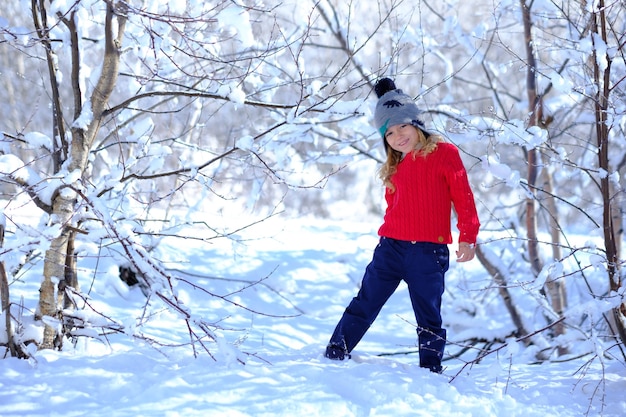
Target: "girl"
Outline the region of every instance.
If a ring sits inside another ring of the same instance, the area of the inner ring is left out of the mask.
[[[379,230],[380,241],[365,272],[360,289],[348,306],[336,327],[325,352],[327,358],[337,360],[346,359],[359,342],[402,280],[406,281],[417,324],[420,366],[437,373],[442,371],[441,363],[446,340],[446,331],[442,326],[440,310],[444,284],[444,277],[449,265],[448,244],[452,243],[451,228],[451,213],[453,205],[457,214],[459,234],[459,245],[456,253],[458,262],[466,262],[474,258],[479,222],[472,192],[467,179],[467,174],[456,147],[443,141],[441,136],[427,132],[422,121],[418,117],[421,112],[411,98],[396,87],[391,79],[385,78],[376,83],[375,90],[379,99],[375,111],[375,124],[382,136],[387,158],[380,171],[380,176],[386,188],[385,195],[387,206],[383,223]]]

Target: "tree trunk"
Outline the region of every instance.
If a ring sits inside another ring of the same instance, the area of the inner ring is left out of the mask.
[[[80,291],[76,267],[75,239],[76,233],[75,231],[70,231],[68,238],[67,246],[66,250],[65,263],[63,285],[59,287],[59,297],[63,298],[58,302],[63,304],[63,309],[70,309],[74,307],[74,304],[72,300],[68,295],[66,288],[70,288],[74,291],[78,292]]]
[[[57,292],[57,284],[63,280],[65,275],[65,260],[67,249],[69,234],[65,227],[61,234],[57,237],[53,239],[48,250],[46,251],[44,263],[44,274],[43,281],[40,288],[40,293],[38,311],[38,318],[43,320],[46,316],[57,320],[61,319],[60,315],[62,307]],[[70,224],[74,209],[75,199],[63,196],[61,192],[54,200],[53,209],[53,216],[55,216],[59,224],[64,225]],[[44,330],[43,339],[38,349],[43,349],[60,348],[60,326],[51,326],[44,321]]]
[[[558,212],[552,185],[552,174],[546,170],[544,172],[545,180],[543,188],[547,197],[545,201],[548,213],[552,247],[552,253],[553,259],[558,261],[562,257],[560,240],[561,232],[558,219]],[[562,278],[552,280],[548,279],[545,286],[546,292],[549,296],[552,308],[559,317],[562,317],[564,312],[567,308],[567,302],[566,289]],[[565,322],[562,320],[554,326],[555,335],[558,336],[565,334],[566,330]],[[559,345],[558,350],[559,355],[564,355],[568,353],[567,347]]]
[[[516,328],[516,334],[519,338],[528,334],[523,322],[522,317],[517,308],[509,292],[505,276],[505,272],[500,270],[490,259],[490,258],[485,252],[481,245],[476,245],[476,255],[478,259],[491,276],[505,305]],[[530,342],[529,338],[524,341]]]
[[[542,266],[538,247],[536,214],[536,197],[535,193],[538,174],[538,152],[536,148],[528,149],[527,159],[528,167],[528,174],[527,178],[529,190],[528,189],[529,196],[526,200],[526,220],[528,247],[528,253],[532,271],[535,277],[541,272]],[[528,126],[536,126],[538,121],[541,120],[540,115],[542,107],[542,99],[538,95],[536,89],[536,61],[533,49],[532,28],[530,9],[526,4],[525,0],[520,0],[523,14],[523,18],[527,64],[527,81],[526,85],[529,109],[529,117]]]
[[[116,10],[111,2],[107,1],[105,28],[105,47],[101,73],[91,97],[92,122],[86,127],[73,127],[71,131],[72,139],[69,155],[69,171],[85,173],[89,163],[89,154],[102,122],[103,114],[116,83],[119,71],[120,49],[126,21],[125,10]],[[66,265],[68,258],[73,259],[73,235],[70,231],[73,226],[72,221],[76,200],[73,192],[68,189],[57,190],[52,207],[52,217],[62,228],[60,235],[52,240],[50,247],[46,252],[44,263],[44,275],[40,290],[38,313],[39,319],[47,316],[62,320],[61,313],[64,304],[64,294],[56,291],[58,283],[63,291],[67,271]],[[54,327],[44,322],[44,337],[39,349],[61,348],[61,322]],[[73,80],[72,85],[74,89],[75,106],[81,106],[79,84]],[[79,45],[75,36],[71,36],[72,41],[73,59],[78,59]],[[67,25],[70,31],[75,30],[70,21]],[[50,81],[58,88],[56,77]],[[73,71],[72,76],[79,77],[78,71]],[[78,287],[77,280],[74,276],[74,287]],[[79,66],[79,62],[72,62],[73,67]],[[55,110],[55,114],[63,110],[60,108]],[[117,18],[117,26],[113,23]],[[69,269],[73,268],[70,261]]]
[[[12,327],[10,307],[10,301],[8,279],[4,263],[1,259],[0,261],[0,296],[1,310],[5,315],[5,320],[7,343],[12,357],[16,357],[17,353],[13,341]],[[0,248],[3,248],[5,227],[4,215],[0,212]]]
[[[528,150],[528,178],[529,196],[526,201],[526,220],[529,258],[531,269],[536,278],[543,269],[543,262],[541,261],[537,233],[536,193],[540,158],[538,148]],[[537,91],[536,75],[538,71],[533,47],[532,24],[530,9],[525,0],[520,0],[523,18],[527,64],[527,94],[529,109],[529,115],[528,126],[538,126],[544,128],[543,121],[543,98]],[[558,226],[556,205],[552,195],[551,178],[549,172],[543,172],[546,179],[545,185],[548,197],[547,201],[554,260],[560,259],[560,230]],[[561,317],[566,306],[565,289],[560,280],[547,280],[544,290],[548,294],[553,310]],[[561,335],[565,333],[565,323],[561,320],[555,326],[555,335]],[[563,347],[558,347],[559,354],[567,354],[567,349]]]
[[[599,168],[611,174],[609,162],[609,129],[607,117],[607,110],[609,105],[610,85],[611,59],[608,55],[604,57],[607,63],[604,69],[600,69],[594,37],[591,37],[594,41],[593,58],[594,81],[596,86],[595,107],[597,144],[598,148],[598,160]],[[615,293],[621,288],[622,284],[619,268],[620,263],[617,248],[615,224],[613,222],[613,205],[611,191],[610,179],[608,175],[604,175],[600,179],[601,194],[603,203],[603,227],[609,285],[610,292]],[[592,31],[606,42],[607,38],[607,32],[604,0],[599,0],[596,11],[593,16]],[[613,332],[626,344],[626,302],[613,309],[613,316],[615,320]]]

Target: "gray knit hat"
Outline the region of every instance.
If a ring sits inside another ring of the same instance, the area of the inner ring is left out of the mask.
[[[385,151],[387,151],[388,145],[385,139],[385,133],[389,127],[400,124],[411,124],[420,129],[429,137],[429,133],[424,130],[425,126],[423,122],[418,117],[422,112],[417,106],[411,97],[404,93],[401,89],[397,89],[393,80],[387,78],[383,78],[377,82],[374,89],[379,99],[376,106],[374,118],[376,127],[383,139],[385,144]]]

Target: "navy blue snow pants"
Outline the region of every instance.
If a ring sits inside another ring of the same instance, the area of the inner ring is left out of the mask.
[[[446,340],[446,330],[441,327],[442,321],[440,312],[442,296],[444,289],[444,276],[449,266],[449,251],[447,245],[425,242],[411,242],[382,237],[374,252],[373,259],[366,269],[359,292],[351,301],[336,327],[329,344],[344,345],[348,353],[353,350],[372,324],[386,302],[403,279],[407,284],[409,293],[417,324],[420,366],[433,369],[440,366]]]

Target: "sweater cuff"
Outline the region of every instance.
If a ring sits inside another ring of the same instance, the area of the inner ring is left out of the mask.
[[[471,236],[468,234],[461,234],[458,239],[458,243],[467,243],[473,245],[475,245],[477,241],[477,236]]]

